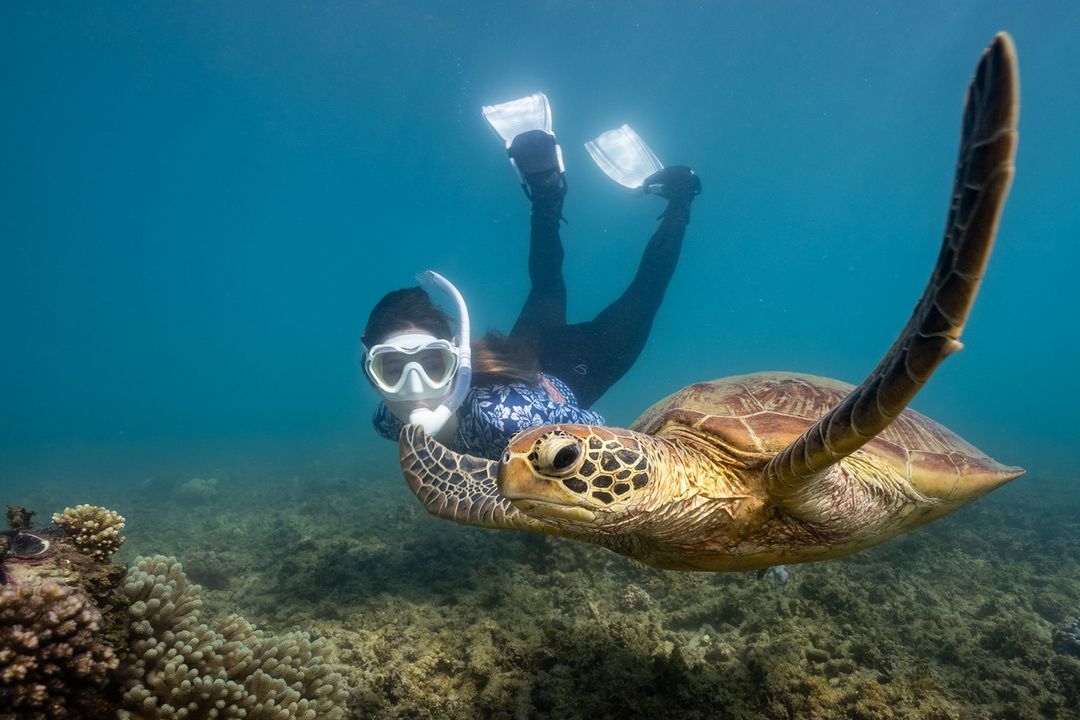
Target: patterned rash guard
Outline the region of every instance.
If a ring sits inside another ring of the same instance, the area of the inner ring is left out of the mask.
[[[603,425],[605,419],[598,413],[578,407],[575,395],[568,386],[556,377],[542,373],[542,379],[562,395],[562,401],[550,392],[543,382],[538,385],[517,382],[506,384],[473,386],[457,412],[458,426],[451,449],[457,452],[493,459],[499,458],[510,438],[519,431],[540,425],[557,423]],[[392,414],[384,404],[380,402],[373,420],[376,431],[385,438],[396,441],[404,423]]]

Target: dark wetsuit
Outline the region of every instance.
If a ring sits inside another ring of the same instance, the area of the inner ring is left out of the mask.
[[[572,388],[581,407],[588,408],[630,369],[642,351],[678,260],[689,218],[689,201],[671,201],[658,228],[645,249],[637,273],[623,294],[590,321],[568,325],[566,321],[566,288],[562,271],[564,253],[560,237],[561,199],[537,198],[533,202],[529,264],[531,290],[509,337],[530,341],[537,350],[541,369],[561,379]]]

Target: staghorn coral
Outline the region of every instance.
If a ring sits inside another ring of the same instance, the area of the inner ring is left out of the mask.
[[[116,512],[100,507],[83,504],[53,515],[52,521],[66,532],[68,542],[80,552],[98,561],[105,562],[121,546],[125,539],[120,533],[124,527],[124,518]]]
[[[119,666],[115,652],[98,637],[102,615],[85,595],[69,587],[51,583],[34,586],[0,586],[0,720],[50,720],[62,718],[93,718],[108,717],[110,711],[109,688],[112,672]]]
[[[190,583],[176,558],[156,556],[138,558],[119,591],[128,602],[130,655],[124,659],[136,677],[125,695],[120,720],[155,720],[229,718],[252,720],[340,720],[345,717],[345,680],[331,668],[329,648],[320,640],[312,641],[305,632],[271,636],[257,630],[241,617],[231,615],[215,627],[199,622],[199,587]]]

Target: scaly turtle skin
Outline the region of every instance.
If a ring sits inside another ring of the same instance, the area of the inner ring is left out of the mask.
[[[1024,473],[1022,469],[1001,465],[942,426],[905,407],[946,357],[962,347],[959,339],[984,272],[1013,173],[1018,113],[1018,74],[1012,39],[1000,33],[982,56],[967,92],[958,164],[942,248],[930,280],[907,325],[873,372],[857,387],[825,378],[787,373],[760,373],[692,385],[651,406],[628,430],[578,425],[540,426],[513,437],[499,463],[451,452],[414,426],[405,427],[399,441],[402,466],[407,483],[431,513],[466,524],[550,533],[596,543],[659,568],[694,570],[747,570],[777,564],[816,561],[856,552],[939,517]]]

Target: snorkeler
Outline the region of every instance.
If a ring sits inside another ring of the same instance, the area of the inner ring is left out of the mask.
[[[551,129],[551,110],[545,95],[537,94],[484,109],[484,116],[502,139],[532,207],[529,263],[530,293],[509,335],[490,333],[471,344],[467,306],[452,283],[430,271],[422,277],[423,284],[450,297],[458,315],[456,334],[453,321],[421,286],[389,292],[373,307],[363,334],[365,375],[383,398],[373,420],[379,434],[395,441],[405,423],[418,423],[452,450],[494,459],[500,455],[509,439],[519,431],[542,424],[561,423],[604,424],[602,416],[589,409],[633,365],[643,348],[679,257],[693,199],[701,192],[701,180],[686,166],[663,166],[643,141],[626,124],[585,144],[590,154],[605,173],[629,189],[666,198],[668,202],[659,226],[644,250],[637,273],[625,291],[592,320],[568,325],[560,227],[566,184],[562,152]]]

